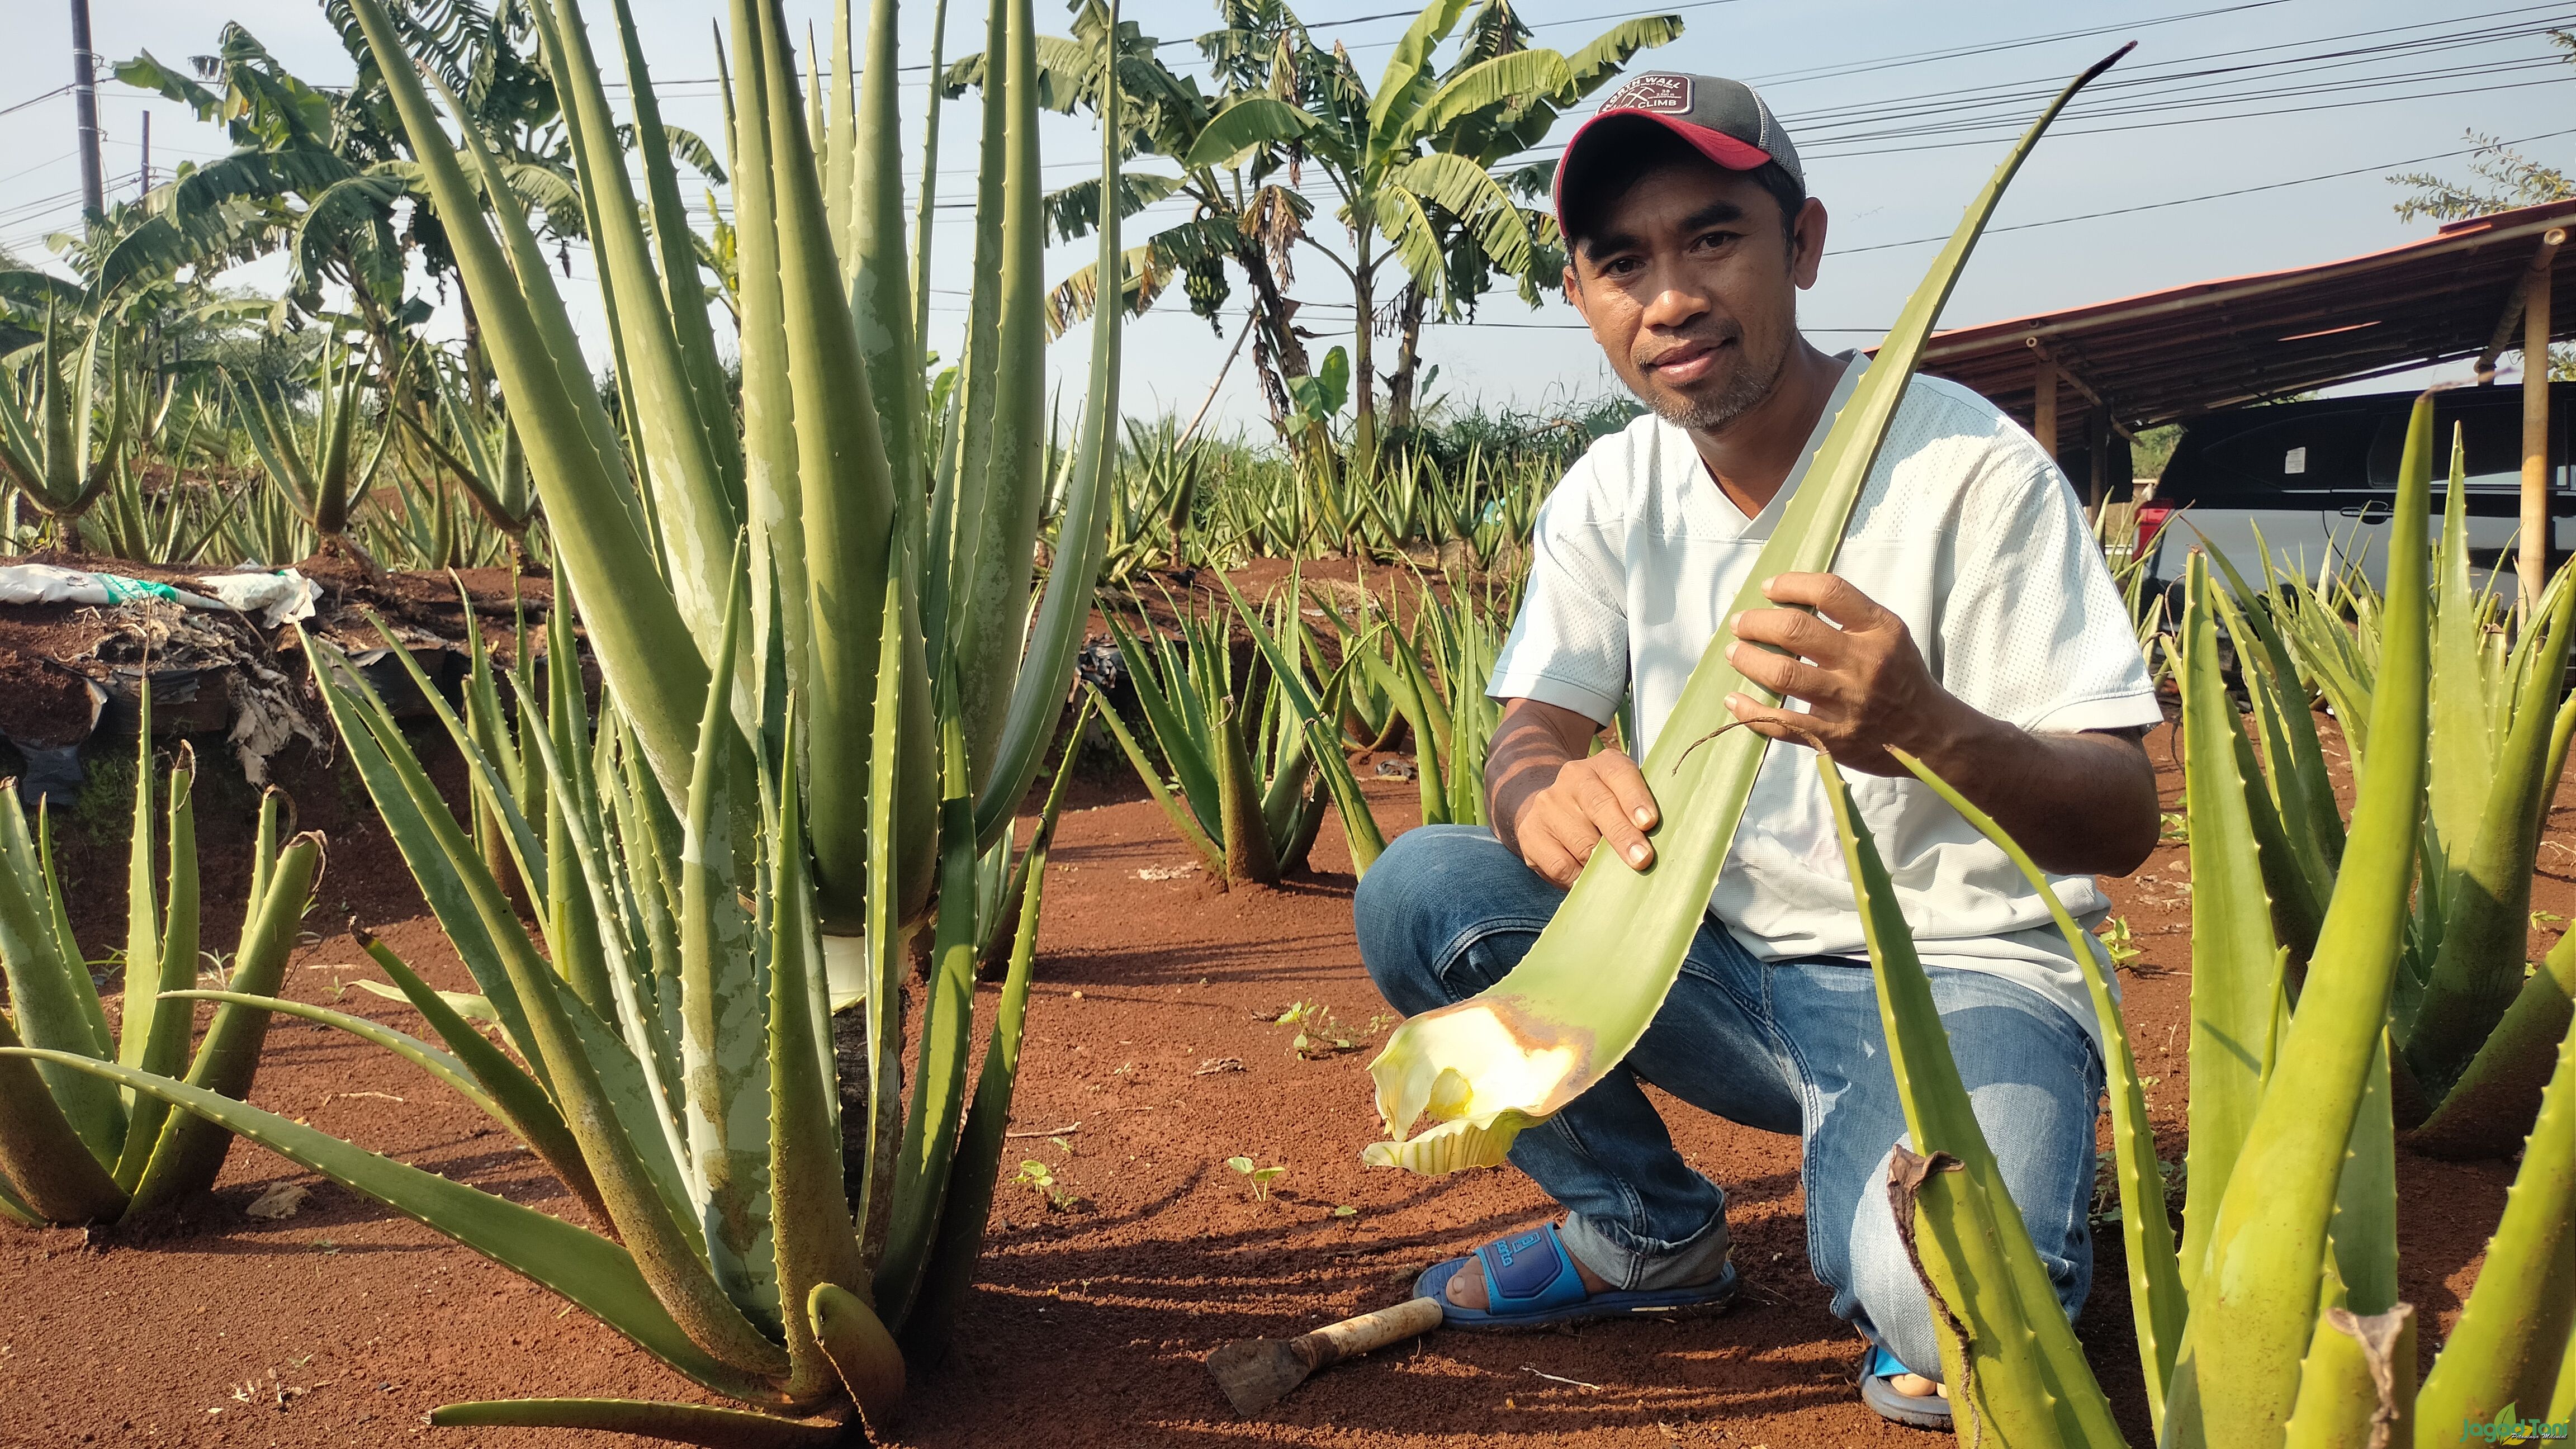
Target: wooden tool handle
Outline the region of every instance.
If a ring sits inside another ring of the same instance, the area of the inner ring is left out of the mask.
[[[1442,1323],[1444,1309],[1437,1298],[1419,1297],[1395,1306],[1337,1322],[1294,1339],[1292,1347],[1312,1368],[1318,1369],[1427,1332]]]

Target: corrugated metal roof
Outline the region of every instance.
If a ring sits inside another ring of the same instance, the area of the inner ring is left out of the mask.
[[[2468,218],[2417,241],[2381,251],[2296,269],[2221,279],[1939,333],[1928,342],[1921,371],[1962,382],[2024,420],[2031,418],[2034,365],[2043,348],[2061,366],[2060,447],[2081,447],[2091,391],[2127,427],[2152,426],[2228,406],[2482,354],[2547,232],[2576,224],[2576,200]],[[2576,257],[2553,269],[2552,334],[2576,337]],[[2508,345],[2521,343],[2518,323]]]

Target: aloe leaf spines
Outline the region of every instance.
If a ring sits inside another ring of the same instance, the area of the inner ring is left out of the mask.
[[[2316,959],[2333,967],[2310,972],[2210,1232],[2168,1408],[2167,1440],[2176,1447],[2275,1443],[2294,1406],[2300,1367],[2319,1308],[2317,1288],[2343,1163],[2387,1018],[2424,803],[2429,666],[2425,568],[2433,401],[2419,398],[2403,454],[2390,548],[2388,607],[2368,733],[2372,744],[2335,895],[2319,933]]]

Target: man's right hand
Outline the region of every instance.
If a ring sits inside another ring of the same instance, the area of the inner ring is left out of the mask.
[[[1599,726],[1577,712],[1529,699],[1510,700],[1489,750],[1487,777],[1489,813],[1498,837],[1540,875],[1561,887],[1570,887],[1593,852],[1605,843],[1632,869],[1643,869],[1653,861],[1653,849],[1645,835],[1660,819],[1656,803],[1635,761],[1615,750],[1587,753]]]

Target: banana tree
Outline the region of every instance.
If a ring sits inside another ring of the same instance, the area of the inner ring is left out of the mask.
[[[1470,23],[1466,42],[1448,69],[1435,69],[1433,57],[1467,17],[1468,0],[1430,0],[1397,44],[1372,91],[1343,49],[1319,49],[1290,14],[1280,34],[1283,65],[1292,73],[1299,124],[1294,144],[1323,172],[1338,198],[1351,241],[1347,257],[1306,236],[1309,247],[1349,280],[1355,318],[1352,359],[1356,383],[1353,454],[1364,466],[1376,456],[1378,432],[1373,336],[1382,307],[1394,305],[1404,337],[1396,393],[1410,409],[1422,308],[1435,302],[1440,315],[1457,315],[1496,274],[1511,279],[1532,308],[1556,281],[1563,262],[1553,217],[1492,174],[1491,167],[1542,138],[1558,116],[1611,79],[1634,52],[1678,37],[1683,23],[1672,14],[1624,20],[1571,55],[1526,45],[1527,34],[1505,0],[1488,0]],[[1400,268],[1402,296],[1385,278],[1390,262]]]
[[[1566,87],[1550,96],[1523,89],[1498,103],[1471,109],[1439,129],[1433,149],[1464,158],[1500,177],[1531,230],[1545,243],[1529,250],[1524,261],[1516,246],[1498,255],[1486,247],[1493,230],[1474,215],[1442,206],[1426,211],[1432,242],[1443,260],[1436,287],[1407,259],[1414,280],[1399,297],[1395,320],[1399,350],[1396,365],[1389,374],[1389,426],[1399,432],[1413,427],[1421,387],[1420,331],[1427,314],[1448,322],[1472,315],[1476,302],[1504,278],[1530,306],[1559,283],[1563,246],[1547,203],[1553,177],[1553,162],[1510,167],[1511,160],[1538,146],[1565,112],[1596,93],[1639,51],[1678,40],[1685,27],[1677,15],[1656,15],[1623,20],[1564,58]],[[1531,45],[1532,32],[1510,0],[1484,0],[1468,18],[1458,52],[1438,78],[1445,87],[1486,63],[1510,56],[1545,54]],[[1548,69],[1542,60],[1514,62],[1533,69]]]
[[[1000,1014],[971,1093],[978,862],[1009,830],[1062,718],[1100,552],[1121,336],[1115,313],[1092,330],[1091,383],[1065,484],[1054,569],[1033,599],[1034,545],[1047,489],[1035,33],[1027,0],[994,0],[986,24],[1004,79],[986,91],[973,291],[960,385],[944,418],[929,416],[903,220],[893,0],[874,5],[854,96],[816,135],[779,0],[734,0],[729,53],[743,385],[737,434],[651,82],[625,5],[613,5],[644,175],[638,195],[578,0],[532,6],[547,64],[561,90],[603,279],[626,437],[610,424],[527,216],[473,129],[452,135],[378,0],[354,5],[456,259],[554,540],[560,605],[577,608],[604,682],[600,724],[586,725],[566,653],[553,653],[545,728],[521,733],[545,778],[542,824],[524,814],[491,719],[450,723],[537,918],[527,923],[392,721],[319,640],[310,648],[344,745],[516,1056],[477,1048],[434,992],[413,996],[456,1065],[427,1058],[482,1094],[615,1234],[603,1237],[144,1072],[84,1067],[216,1119],[550,1286],[742,1409],[573,1401],[448,1406],[437,1421],[587,1427],[797,1443],[831,1431],[797,1419],[891,1410],[909,1357],[935,1356],[972,1277],[1008,1110],[1038,911],[1025,897]],[[912,936],[928,928],[933,958],[907,1074],[902,993]],[[850,1032],[826,1024],[834,998],[857,998]],[[418,975],[378,952],[399,987]]]
[[[0,791],[0,968],[5,968],[12,1013],[0,1017],[0,1047],[41,1049],[71,1062],[0,1059],[0,1215],[28,1224],[109,1224],[166,1210],[214,1184],[232,1135],[201,1117],[172,1113],[165,1101],[100,1080],[71,1063],[112,1064],[173,1076],[183,1072],[191,1088],[216,1098],[241,1099],[252,1084],[270,1013],[224,998],[194,1055],[189,1051],[200,959],[199,877],[192,798],[194,754],[182,745],[168,773],[165,791],[155,789],[149,691],[143,699],[129,846],[129,900],[122,1019],[112,1031],[96,984],[70,927],[49,829],[41,816],[32,831],[13,789]],[[280,845],[282,797],[272,789],[262,798],[242,937],[226,982],[238,993],[274,994],[280,984],[321,865],[322,838],[306,833]],[[167,876],[155,872],[166,839]]]
[[[1371,1066],[1379,1112],[1392,1140],[1369,1145],[1363,1160],[1429,1174],[1500,1164],[1521,1129],[1556,1112],[1617,1066],[1654,1019],[1705,916],[1705,907],[1761,766],[1767,740],[1751,730],[1727,730],[1729,693],[1773,699],[1726,661],[1732,631],[1719,629],[1642,766],[1665,810],[1654,835],[1656,865],[1641,873],[1598,851],[1522,962],[1499,982],[1474,998],[1407,1019]],[[1849,394],[1813,455],[1749,578],[1827,569],[1931,328],[2003,192],[2039,137],[2078,91],[2127,52],[2126,47],[2081,74],[2041,113],[1976,198],[1865,371],[1845,386]],[[1727,617],[1763,603],[1750,583]],[[1427,1112],[1434,1125],[1412,1132]],[[1622,964],[1605,977],[1604,960]]]
[[[2141,1371],[2159,1442],[2169,1449],[2452,1445],[2469,1429],[2522,1421],[2517,1406],[2569,1404],[2576,1234],[2576,1032],[2539,1049],[2552,1063],[2517,1177],[2464,1310],[2419,1388],[2415,1309],[2399,1300],[2390,1006],[2399,980],[2426,805],[2433,665],[2424,543],[2431,464],[2431,398],[2418,403],[2402,463],[2389,593],[2367,735],[2376,743],[2295,1006],[2249,844],[2246,800],[2261,796],[2248,740],[2216,659],[2215,593],[2198,558],[2188,580],[2179,665],[2191,766],[2195,900],[2190,1201],[2178,1250],[2170,1233],[2138,1072],[2098,957],[2024,852],[1917,760],[1902,761],[2009,855],[2043,896],[2086,978],[2100,1020]],[[1892,1165],[1890,1191],[1931,1294],[1961,1443],[2109,1447],[2122,1442],[1974,1117],[1889,879],[1831,760],[1821,760],[1869,943],[1881,1012],[1909,1129]]]

